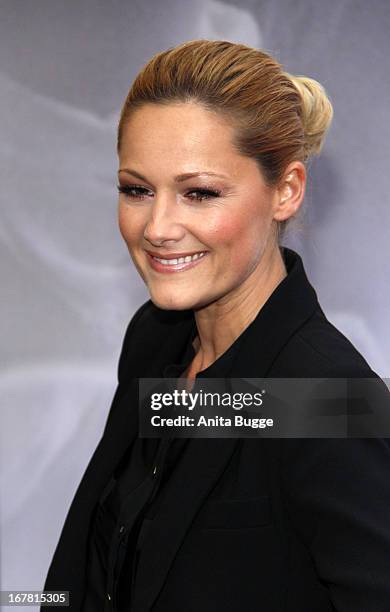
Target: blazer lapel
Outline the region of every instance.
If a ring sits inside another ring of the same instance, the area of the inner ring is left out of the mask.
[[[149,531],[144,541],[138,568],[134,598],[134,609],[138,612],[145,612],[150,610],[164,583],[178,549],[196,513],[215,484],[219,476],[232,454],[239,440],[230,438],[217,439],[207,438],[191,439],[181,460],[165,486],[166,490],[157,517],[152,523]]]

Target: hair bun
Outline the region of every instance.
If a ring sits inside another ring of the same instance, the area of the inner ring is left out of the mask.
[[[312,78],[301,75],[293,75],[284,73],[289,77],[293,84],[300,94],[302,102],[302,112],[301,116],[305,137],[305,155],[306,159],[311,156],[319,154],[323,145],[325,135],[331,123],[333,116],[333,107],[329,98],[323,86],[319,82]]]

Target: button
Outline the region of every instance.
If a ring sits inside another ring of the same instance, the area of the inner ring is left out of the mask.
[[[119,533],[123,533],[125,529],[125,526],[123,525],[122,524],[119,530]]]
[[[108,592],[107,594],[107,597],[110,602],[111,600],[111,596]]]

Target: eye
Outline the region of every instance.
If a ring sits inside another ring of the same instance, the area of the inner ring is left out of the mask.
[[[141,193],[147,191],[147,189],[143,187],[135,185],[117,185],[118,192],[123,194],[127,197],[128,197],[132,199],[143,199],[146,197],[145,193]]]
[[[117,185],[118,192],[123,194],[127,197],[131,199],[136,199],[141,200],[147,198],[147,189],[141,186],[133,185]],[[220,196],[221,192],[218,190],[207,188],[200,188],[198,189],[193,189],[187,192],[187,195],[191,201],[192,200],[201,201]],[[194,196],[190,194],[198,194]]]
[[[206,188],[202,188],[204,189],[194,189],[188,192],[187,191],[187,195],[194,193],[198,194],[197,196],[193,197],[189,196],[191,200],[192,199],[196,200],[201,201],[205,199],[209,199],[215,197],[219,197],[221,194],[221,192],[217,190]]]

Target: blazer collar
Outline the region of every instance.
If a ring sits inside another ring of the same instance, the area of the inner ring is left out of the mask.
[[[241,336],[237,352],[230,373],[230,377],[257,377],[261,378],[267,376],[276,358],[290,339],[298,330],[314,313],[317,309],[321,310],[315,290],[309,281],[306,274],[301,257],[291,249],[283,247],[282,252],[287,270],[287,275],[275,289],[250,325],[246,328]]]

